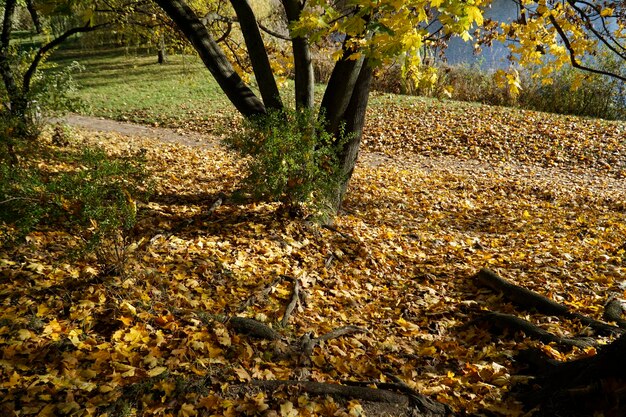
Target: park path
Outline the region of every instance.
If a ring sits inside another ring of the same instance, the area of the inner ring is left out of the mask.
[[[536,164],[527,164],[514,161],[504,161],[489,163],[482,161],[461,159],[457,157],[444,155],[438,156],[428,156],[415,154],[390,157],[379,153],[362,151],[360,155],[360,162],[372,168],[385,165],[405,166],[409,164],[426,172],[443,173],[482,180],[487,180],[495,176],[508,178],[520,184],[521,188],[539,189],[551,193],[557,192],[562,198],[574,200],[581,196],[585,196],[602,201],[608,205],[621,207],[622,210],[626,210],[626,179],[614,177],[600,171],[588,169],[573,169],[569,167],[547,167]],[[131,137],[137,136],[155,139],[165,143],[176,144],[207,149],[216,149],[222,146],[218,136],[170,128],[145,126],[128,122],[121,122],[98,117],[75,115],[68,115],[63,120],[70,125],[86,130],[101,132],[112,132]]]

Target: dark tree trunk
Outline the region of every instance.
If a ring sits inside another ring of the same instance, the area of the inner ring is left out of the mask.
[[[341,205],[358,156],[372,76],[372,70],[365,58],[347,59],[353,53],[346,46],[344,41],[344,54],[334,68],[321,104],[319,117],[326,121],[325,129],[339,139],[339,134],[343,132],[347,140],[338,151],[341,178],[330,208],[337,211]],[[195,14],[183,0],[155,0],[190,41],[229,99],[244,116],[248,117],[265,113],[265,106],[243,82],[235,72],[224,54]],[[266,105],[273,99],[280,99],[275,92],[275,80],[269,70],[269,63],[256,20],[246,0],[231,0],[246,39],[246,44]],[[306,38],[296,37],[293,41],[294,56],[296,73],[296,105],[299,110],[313,108],[313,86],[314,80],[310,52]],[[289,21],[294,21],[299,18],[302,6],[298,0],[282,0]],[[274,101],[275,106],[279,106],[280,101]]]
[[[626,415],[626,335],[622,335],[616,340],[600,349],[595,356],[564,363],[546,360],[541,369],[541,373],[530,388],[517,393],[518,397],[528,409],[538,407],[538,417],[556,416],[583,417],[599,414],[618,417]]]
[[[9,47],[13,20],[16,6],[16,0],[7,0],[5,5],[4,18],[2,25],[2,33],[0,37],[0,76],[1,74],[9,99],[12,112],[13,111],[21,107],[22,103],[19,101],[22,95],[20,89],[16,83],[15,76],[10,65]]]
[[[292,46],[294,58],[295,82],[295,90],[296,110],[312,109],[314,105],[314,74],[311,54],[308,41],[304,36],[292,37]],[[297,0],[281,0],[289,23],[297,21],[300,17],[302,9],[302,4]]]
[[[281,110],[283,106],[267,53],[253,10],[247,0],[231,0],[231,4],[237,16],[251,62],[257,83],[264,103],[266,107]]]
[[[332,72],[320,106],[320,113],[325,119],[328,131],[334,134],[338,133],[342,121],[344,121],[344,115],[349,104],[364,61],[363,58],[355,60],[348,59],[350,51],[344,51],[344,55],[336,64]]]
[[[335,201],[333,202],[335,211],[339,211],[344,198],[357,161],[363,130],[371,85],[372,75],[372,69],[366,60],[364,60],[347,107],[342,119],[342,123],[345,123],[345,131],[348,136],[348,140],[343,146],[339,156],[341,179],[338,187]]]
[[[155,0],[158,4],[174,22],[192,44],[215,79],[229,99],[241,114],[247,117],[264,114],[266,110],[264,104],[244,82],[234,69],[223,52],[191,8],[182,0]]]
[[[165,64],[167,60],[167,56],[165,42],[165,38],[163,33],[161,33],[159,39],[158,49],[157,54],[158,64],[162,64],[161,65]]]
[[[40,19],[38,13],[38,12],[34,4],[33,0],[27,0],[26,2],[26,6],[29,13],[33,22],[35,29],[38,34],[41,34],[43,30]]]

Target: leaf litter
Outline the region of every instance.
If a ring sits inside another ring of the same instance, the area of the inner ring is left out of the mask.
[[[461,327],[486,309],[518,314],[557,334],[576,334],[584,331],[579,324],[520,312],[497,295],[475,288],[470,278],[485,265],[523,286],[598,319],[608,296],[623,297],[626,232],[623,176],[625,125],[496,108],[474,115],[441,108],[402,110],[390,102],[386,118],[371,116],[366,146],[356,170],[345,205],[332,230],[288,218],[274,204],[213,204],[236,188],[242,167],[232,154],[218,147],[193,146],[110,132],[81,131],[76,146],[98,143],[114,154],[144,148],[158,187],[152,200],[139,203],[139,220],[129,252],[126,274],[102,277],[102,267],[93,258],[71,263],[58,248],[74,246],[75,236],[43,230],[30,234],[26,246],[0,254],[0,410],[27,415],[119,415],[125,410],[138,410],[143,415],[358,415],[364,411],[356,402],[345,403],[282,390],[273,396],[258,390],[231,390],[252,380],[297,379],[297,364],[284,340],[260,340],[233,332],[225,321],[232,316],[255,318],[287,338],[309,333],[318,337],[340,326],[357,326],[368,331],[322,342],[312,352],[308,380],[326,382],[364,381],[385,383],[393,373],[412,388],[460,410],[472,412],[484,409],[503,415],[521,415],[520,406],[505,396],[518,377],[514,355],[518,350],[542,345],[519,334],[501,337],[480,327]],[[278,325],[291,294],[291,281],[280,277],[295,277],[302,285],[304,300],[284,328]],[[585,355],[581,348],[543,347],[559,359]]]

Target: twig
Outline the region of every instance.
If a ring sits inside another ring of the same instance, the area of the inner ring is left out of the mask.
[[[12,201],[27,201],[34,202],[38,200],[26,197],[12,197],[5,200],[1,201],[0,200],[0,205],[8,203]]]
[[[335,227],[330,225],[324,224],[321,226],[326,229],[334,232],[339,234],[346,239],[351,240],[349,241],[357,242],[357,240],[353,237],[348,234],[341,231]]]

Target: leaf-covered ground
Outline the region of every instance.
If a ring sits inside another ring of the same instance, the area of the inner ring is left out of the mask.
[[[470,278],[485,265],[508,278],[598,319],[608,295],[624,296],[626,231],[623,176],[626,125],[491,108],[486,112],[446,113],[445,107],[408,109],[388,102],[388,113],[371,116],[366,148],[383,153],[363,152],[342,215],[331,230],[293,220],[271,204],[213,204],[236,187],[243,167],[221,148],[184,145],[110,133],[80,132],[73,146],[99,142],[114,155],[144,148],[158,187],[152,201],[139,203],[139,222],[126,249],[129,257],[124,274],[107,276],[96,260],[70,261],[65,250],[75,245],[75,237],[47,229],[30,234],[27,246],[0,255],[0,410],[18,415],[264,415],[268,416],[359,415],[363,410],[358,403],[311,397],[288,389],[273,396],[246,386],[253,379],[296,379],[304,375],[288,345],[309,331],[318,336],[340,326],[355,325],[369,331],[327,341],[314,349],[306,379],[328,382],[357,381],[386,382],[385,372],[396,375],[417,391],[469,412],[485,409],[501,415],[521,415],[519,405],[504,397],[518,377],[514,354],[522,348],[542,345],[517,334],[494,334],[481,327],[461,327],[485,310],[514,312],[555,333],[567,335],[583,331],[578,323],[520,312],[493,293],[475,288]],[[223,323],[232,315],[254,318],[274,327],[284,339],[271,342],[236,334]],[[293,277],[302,283],[305,302],[293,313],[286,328],[278,325],[291,295]],[[552,346],[542,348],[558,359],[591,353]]]

